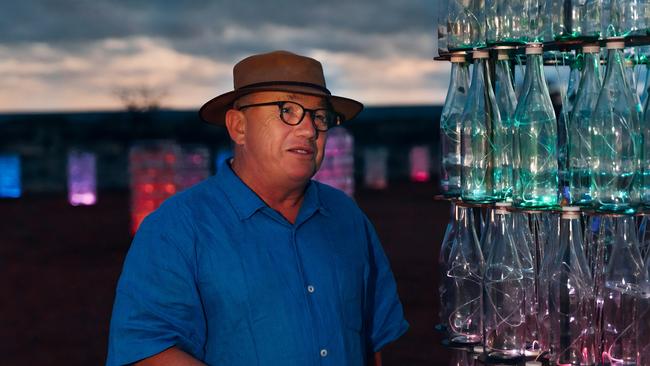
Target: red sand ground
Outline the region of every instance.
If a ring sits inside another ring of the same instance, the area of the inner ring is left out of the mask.
[[[27,197],[17,200],[0,200],[0,287],[3,295],[0,301],[0,365],[99,365],[105,362],[108,329],[116,282],[130,241],[128,207],[128,195],[124,193],[100,193],[98,205],[90,207],[70,207],[64,195]],[[437,310],[437,276],[435,266],[438,250],[448,217],[448,203],[434,201],[432,183],[406,183],[394,185],[385,191],[359,191],[356,198],[375,225],[391,262],[407,317],[412,328],[401,338],[383,350],[384,365],[448,365],[449,352],[440,345],[440,335],[434,332]]]

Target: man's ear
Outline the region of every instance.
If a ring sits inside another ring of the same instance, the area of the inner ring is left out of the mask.
[[[243,112],[235,109],[231,109],[226,112],[225,119],[225,124],[231,139],[236,145],[242,145],[244,142],[246,126],[246,117]]]

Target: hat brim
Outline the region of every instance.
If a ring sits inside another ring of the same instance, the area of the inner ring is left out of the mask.
[[[239,98],[250,93],[265,91],[281,91],[312,95],[324,97],[328,99],[335,111],[342,116],[344,122],[352,119],[358,115],[363,108],[363,104],[357,101],[347,98],[337,96],[333,96],[317,90],[313,88],[296,85],[279,85],[275,86],[267,86],[256,88],[252,88],[240,89],[229,92],[216,97],[207,102],[200,108],[199,113],[200,118],[205,122],[212,124],[223,126],[225,123],[225,116],[227,111],[232,108],[233,103]]]

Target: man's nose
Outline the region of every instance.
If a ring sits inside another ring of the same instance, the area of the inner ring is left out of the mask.
[[[313,118],[312,113],[306,111],[301,123],[296,126],[297,131],[300,135],[305,136],[311,138],[317,136],[318,132],[315,127]]]

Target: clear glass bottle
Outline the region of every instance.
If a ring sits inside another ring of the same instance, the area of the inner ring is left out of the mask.
[[[594,112],[592,120],[592,143],[593,173],[592,190],[594,203],[599,210],[607,212],[632,212],[640,200],[639,183],[641,177],[637,177],[640,166],[642,142],[639,123],[640,108],[631,93],[625,74],[623,53],[624,43],[620,41],[611,41],[607,43],[608,53],[608,59],[605,79]]]
[[[592,204],[591,182],[592,178],[591,172],[592,168],[591,130],[592,116],[601,89],[600,62],[599,54],[600,48],[598,44],[588,44],[583,47],[584,68],[573,110],[569,118],[568,135],[569,184],[570,200],[571,205],[587,206]]]
[[[564,206],[562,212],[560,224],[559,247],[549,273],[550,277],[549,300],[554,311],[551,315],[551,360],[560,365],[594,365],[596,356],[595,347],[594,328],[592,322],[594,315],[594,298],[591,273],[584,252],[580,219],[580,208],[576,206]]]
[[[560,192],[560,199],[563,203],[570,201],[569,163],[568,159],[569,125],[569,121],[575,102],[581,77],[581,73],[583,69],[583,55],[579,53],[576,55],[570,54],[569,60],[570,71],[568,85],[566,94],[562,101],[562,108],[558,118],[558,180]]]
[[[602,0],[604,12],[603,23],[604,37],[610,38],[615,37],[624,37],[645,36],[648,28],[648,0]]]
[[[543,209],[558,205],[558,186],[557,145],[557,122],[544,76],[543,67],[542,48],[541,44],[531,44],[526,47],[527,60],[523,91],[518,101],[515,114],[514,155],[513,175],[515,183],[513,193],[513,202],[515,207]]]
[[[525,347],[527,355],[534,353],[539,351],[539,333],[537,325],[537,298],[535,289],[536,267],[535,240],[533,233],[530,231],[529,220],[529,215],[533,217],[533,222],[535,222],[535,217],[539,213],[529,213],[518,211],[510,213],[511,219],[511,224],[510,233],[517,251],[522,270],[525,298],[524,304],[525,324]]]
[[[640,98],[641,105],[643,106],[644,112],[644,116],[645,114],[645,110],[647,110],[647,103],[648,97],[650,90],[650,63],[646,60],[644,64],[645,72],[645,80],[643,90],[641,95]]]
[[[650,98],[647,96],[650,91],[650,62],[646,66],[646,81],[644,89],[645,99],[642,128],[643,142],[643,148],[641,166],[641,178],[640,189],[641,201],[644,207],[646,208],[650,207],[650,123]]]
[[[642,281],[641,292],[641,298],[639,299],[637,327],[637,339],[642,340],[639,344],[639,356],[637,361],[637,365],[645,365],[650,364],[650,342],[644,341],[650,338],[650,259],[646,255],[644,267],[644,277]]]
[[[451,299],[454,299],[454,283],[451,277],[447,277],[447,273],[449,268],[449,256],[456,240],[460,221],[461,223],[460,209],[455,203],[455,201],[451,201],[451,215],[441,244],[437,263],[438,267],[439,281],[438,285],[439,305],[439,312],[438,312],[440,323],[437,327],[439,331],[447,332],[449,317],[453,309],[451,309],[452,303]]]
[[[440,141],[442,161],[441,164],[440,183],[442,194],[447,197],[456,197],[460,196],[461,163],[461,144],[460,140],[462,124],[461,116],[466,102],[469,90],[469,65],[466,61],[466,53],[461,51],[451,54],[451,76],[446,98],[441,115],[440,122]]]
[[[624,33],[626,37],[631,37],[646,36],[650,23],[650,1],[646,0],[627,0],[620,2],[624,5],[623,15]]]
[[[484,266],[484,261],[474,224],[473,208],[458,202],[457,206],[459,215],[457,236],[449,255],[447,276],[453,281],[453,292],[454,296],[451,302],[448,328],[452,342],[461,343],[474,343],[482,341],[482,282]]]
[[[511,61],[507,49],[499,49],[495,69],[495,95],[500,117],[499,123],[495,125],[493,133],[495,150],[494,161],[494,171],[495,193],[498,198],[503,200],[512,201],[513,179],[512,165],[513,163],[513,119],[517,101],[514,89],[511,67]]]
[[[587,41],[595,41],[599,39],[601,33],[600,24],[601,7],[600,0],[569,0],[565,1],[549,0],[546,2],[550,4],[549,12],[551,19],[551,24],[553,35],[553,39],[562,41],[579,39]]]
[[[641,105],[640,99],[637,88],[637,84],[636,67],[639,62],[638,55],[634,48],[629,48],[624,51],[625,63],[625,72],[629,88],[634,99],[637,104]]]
[[[537,233],[536,244],[538,258],[539,268],[537,272],[537,286],[536,290],[537,304],[537,320],[539,347],[542,352],[550,352],[551,348],[551,334],[552,328],[551,319],[552,315],[555,311],[553,304],[550,300],[550,295],[551,271],[559,245],[559,225],[557,215],[548,212],[534,214],[533,218]]]
[[[527,1],[493,0],[485,0],[486,17],[487,27],[487,45],[507,45],[524,44],[528,39],[529,31],[528,26],[527,5]]]
[[[437,48],[437,52],[438,56],[446,54],[449,52],[448,42],[447,25],[447,13],[449,6],[449,0],[439,0],[435,3],[437,4],[436,15],[436,30]]]
[[[449,5],[447,15],[447,26],[448,46],[450,51],[485,47],[486,44],[484,0],[449,0]]]
[[[528,32],[526,39],[528,43],[539,43],[553,40],[553,38],[551,23],[550,4],[545,0],[522,0],[525,5],[526,16]]]
[[[526,326],[525,311],[525,283],[523,270],[515,244],[511,235],[511,221],[509,212],[504,208],[508,203],[497,201],[495,211],[494,220],[492,224],[494,234],[490,252],[486,264],[484,278],[484,285],[485,317],[484,321],[485,333],[484,349],[489,357],[499,359],[509,359],[518,358],[524,355]]]
[[[633,216],[622,216],[617,219],[614,243],[604,276],[605,285],[604,292],[603,317],[603,361],[614,365],[636,365],[638,350],[637,324],[639,300],[642,296],[641,291],[644,278],[644,267],[636,238],[636,224]]]
[[[500,116],[493,92],[488,63],[489,53],[485,51],[473,51],[474,62],[471,86],[461,118],[462,123],[461,144],[462,169],[461,174],[461,197],[463,201],[483,203],[494,202],[497,198],[494,189],[494,155],[493,126],[498,125],[500,120]]]

